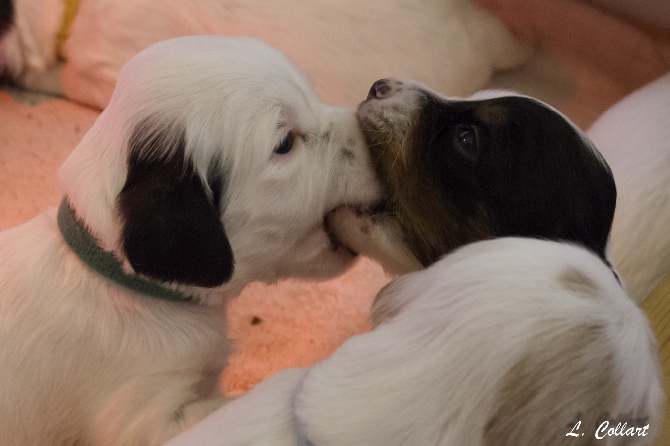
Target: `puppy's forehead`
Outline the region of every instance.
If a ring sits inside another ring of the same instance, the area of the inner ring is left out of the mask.
[[[549,110],[549,107],[537,100],[516,94],[512,94],[506,93],[502,94],[499,92],[494,96],[489,98],[481,99],[475,102],[474,116],[482,123],[494,126],[502,126],[508,123],[513,119],[517,119],[530,120],[540,110]]]
[[[475,109],[474,114],[475,118],[483,123],[498,126],[503,125],[508,121],[509,115],[507,112],[507,108],[505,105],[487,101],[482,103],[478,103]]]
[[[465,99],[442,97],[438,97],[438,102],[440,102],[446,113],[469,117],[478,122],[496,127],[511,123],[515,118],[530,119],[538,110],[555,110],[538,100],[508,90],[485,90]]]

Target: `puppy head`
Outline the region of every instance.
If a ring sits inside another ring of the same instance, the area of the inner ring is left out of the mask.
[[[389,194],[388,211],[396,215],[409,248],[424,265],[430,264],[447,252],[468,242],[497,236],[524,236],[575,242],[587,247],[604,259],[615,206],[616,190],[609,167],[584,134],[554,109],[534,99],[504,92],[484,92],[465,100],[445,98],[411,81],[382,80],[374,84],[366,101],[359,106],[358,115],[378,173]]]
[[[254,39],[200,36],[175,39],[154,45],[133,58],[123,70],[111,102],[60,170],[61,183],[73,207],[105,250],[114,251],[128,268],[147,277],[180,286],[217,287],[223,284],[236,294],[248,281],[272,281],[284,277],[328,277],[342,272],[354,258],[347,249],[333,245],[324,226],[324,214],[341,205],[365,206],[378,199],[380,191],[354,111],[328,106],[319,100],[304,77],[281,53]]]

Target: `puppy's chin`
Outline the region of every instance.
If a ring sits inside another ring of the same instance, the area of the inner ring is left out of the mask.
[[[357,257],[359,253],[351,246],[350,246],[345,242],[346,238],[341,236],[341,230],[335,222],[336,220],[336,214],[342,212],[342,209],[347,209],[347,206],[341,206],[330,211],[324,218],[324,229],[331,243],[331,249],[335,252],[345,251],[345,253],[353,257]],[[354,213],[359,214],[354,209]]]
[[[338,239],[327,222],[328,218],[324,216],[324,221],[305,234],[296,245],[293,258],[282,267],[287,268],[286,274],[290,276],[292,271],[300,271],[300,277],[315,279],[328,279],[340,275],[350,267],[359,255]]]
[[[360,245],[352,234],[357,234],[362,231],[365,232],[365,222],[377,220],[392,213],[387,205],[386,198],[372,204],[364,205],[357,205],[343,204],[333,209],[324,216],[324,221],[323,225],[328,236],[331,242],[332,249],[337,252],[344,250],[351,256],[355,257],[362,254]]]
[[[407,242],[400,223],[396,215],[387,208],[385,204],[381,204],[372,208],[361,211],[350,207],[344,206],[335,209],[326,216],[327,225],[330,230],[330,235],[335,244],[345,246],[347,250],[366,256],[375,260],[379,263],[388,275],[392,276],[401,275],[421,269],[422,265]]]

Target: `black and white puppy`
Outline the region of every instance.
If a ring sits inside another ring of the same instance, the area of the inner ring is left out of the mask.
[[[217,393],[217,378],[226,360],[225,313],[227,298],[236,295],[251,281],[272,282],[284,277],[324,278],[340,274],[355,258],[349,250],[332,244],[323,216],[336,207],[348,204],[365,206],[379,199],[380,190],[354,111],[323,104],[301,73],[278,51],[255,39],[202,36],[170,40],[145,49],[125,67],[111,102],[58,172],[65,196],[62,206],[0,235],[0,445],[159,445],[223,404]]]
[[[498,91],[484,91],[466,100],[442,97],[413,82],[388,79],[375,82],[366,101],[359,106],[358,114],[379,176],[388,192],[386,206],[379,213],[369,216],[356,216],[354,210],[339,210],[331,217],[335,228],[342,228],[342,236],[350,248],[379,260],[389,272],[402,274],[429,265],[450,251],[469,242],[500,236],[526,236],[574,242],[586,247],[605,260],[616,200],[616,188],[609,168],[600,154],[581,131],[554,109],[532,98]]]
[[[605,259],[614,210],[615,188],[609,168],[586,137],[562,115],[539,101],[507,93],[485,93],[466,100],[444,98],[415,83],[387,80],[376,83],[358,113],[388,199],[385,208],[370,216],[340,208],[329,216],[337,237],[356,250],[379,259],[391,272],[403,273],[418,269],[390,283],[379,294],[372,308],[373,331],[349,339],[332,356],[310,368],[282,371],[173,441],[169,446],[218,445],[435,445],[460,446],[651,445],[661,426],[664,401],[655,341],[644,314],[628,296]]]

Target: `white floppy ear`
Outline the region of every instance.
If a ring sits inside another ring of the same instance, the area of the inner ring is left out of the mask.
[[[219,214],[219,202],[224,181],[223,175],[218,173],[207,179],[207,187],[194,171],[192,163],[185,155],[186,142],[184,128],[177,125],[161,127],[155,123],[161,121],[146,119],[135,127],[129,141],[128,172],[125,184],[118,197],[117,202],[122,222],[121,242],[125,255],[135,272],[158,280],[205,287],[215,287],[227,282],[232,275],[234,263],[233,254]]]

